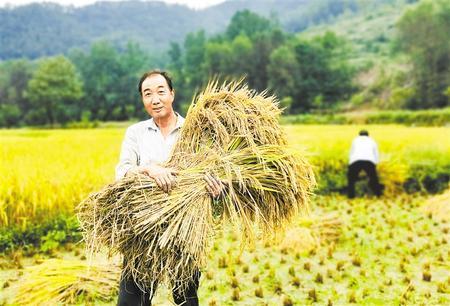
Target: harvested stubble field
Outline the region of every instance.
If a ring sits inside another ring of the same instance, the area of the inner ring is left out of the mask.
[[[396,305],[402,303],[410,305],[450,305],[450,239],[448,218],[439,218],[421,209],[427,197],[397,193],[414,165],[428,165],[447,170],[450,164],[450,143],[447,138],[449,128],[411,128],[391,125],[368,127],[371,134],[378,142],[382,155],[381,176],[389,195],[379,200],[366,198],[349,201],[340,196],[317,196],[312,206],[313,213],[321,217],[332,212],[342,224],[338,226],[339,240],[332,242],[323,242],[321,246],[308,251],[296,250],[294,246],[300,243],[293,238],[281,245],[271,242],[257,244],[254,248],[241,250],[237,236],[227,229],[216,239],[207,268],[203,273],[199,292],[202,305],[287,305],[322,304],[345,305],[353,303],[368,305]],[[0,167],[3,176],[0,186],[0,225],[4,230],[13,226],[25,228],[30,224],[47,221],[61,213],[71,214],[76,203],[90,192],[98,189],[112,179],[124,129],[95,129],[91,130],[14,130],[0,131],[0,145],[2,152]],[[351,140],[361,127],[355,126],[286,126],[291,145],[309,155],[319,174],[319,184],[331,184],[334,178],[326,177],[327,172],[340,175],[334,181],[342,183],[345,161]],[[26,258],[18,250],[0,258],[0,300],[14,297],[16,285],[21,283],[23,266],[37,265],[49,255],[39,254]],[[77,247],[62,245],[50,255],[67,259],[83,257],[83,250]],[[155,305],[170,305],[167,289],[161,288],[155,300]],[[313,224],[300,220],[293,225],[317,235],[319,230],[312,228]],[[112,301],[90,301],[96,304],[114,305],[114,295]],[[82,305],[84,300],[81,296],[77,301]],[[327,178],[321,181],[320,172]]]
[[[301,251],[287,245],[268,242],[258,244],[241,252],[237,234],[228,229],[216,239],[206,268],[202,275],[199,294],[202,305],[346,305],[354,304],[363,305],[448,305],[450,301],[450,266],[449,224],[424,212],[421,208],[426,198],[405,196],[390,200],[360,199],[349,201],[341,197],[324,196],[314,199],[313,210],[317,215],[332,213],[338,216],[341,223],[337,230],[339,241],[323,241],[321,245],[308,251]],[[36,265],[48,256],[36,255],[32,258],[16,259],[3,258],[4,272],[0,286],[5,286],[3,297],[12,298],[16,291],[15,287],[23,277],[17,266]],[[84,256],[80,247],[68,252],[66,247],[52,255],[70,260]],[[170,292],[165,288],[159,288],[154,305],[172,305],[169,300]],[[114,293],[109,301],[93,300],[100,305],[116,305]],[[314,234],[318,233],[309,225],[299,221],[293,225],[309,230]],[[85,300],[81,297],[77,304],[83,304]],[[290,242],[294,245],[298,241],[294,238]]]

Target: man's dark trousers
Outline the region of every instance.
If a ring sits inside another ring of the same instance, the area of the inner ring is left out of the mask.
[[[145,292],[141,291],[132,278],[126,279],[122,278],[120,282],[118,304],[118,306],[151,306],[151,302],[153,295],[156,290],[157,285],[154,285],[153,293]],[[176,305],[191,306],[198,306],[199,302],[197,292],[199,285],[199,280],[201,275],[200,271],[197,270],[192,280],[187,284],[186,290],[182,291],[180,288],[174,288],[172,293],[174,301]]]
[[[381,187],[379,183],[378,177],[377,175],[376,166],[373,162],[369,161],[360,160],[353,163],[349,165],[348,170],[347,176],[348,180],[348,185],[347,190],[349,198],[355,198],[355,184],[358,178],[359,173],[363,170],[369,178],[369,186],[373,192],[377,196],[381,196]]]

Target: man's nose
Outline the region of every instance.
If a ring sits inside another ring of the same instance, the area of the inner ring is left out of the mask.
[[[152,95],[151,98],[151,102],[152,104],[156,104],[160,103],[160,99],[159,99],[158,95]]]

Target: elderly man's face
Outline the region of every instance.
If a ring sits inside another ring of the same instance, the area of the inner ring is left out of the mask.
[[[173,111],[172,105],[174,100],[174,92],[170,90],[166,80],[162,75],[158,74],[153,74],[145,79],[142,85],[141,93],[142,95],[142,100],[146,110],[150,116],[156,120],[167,118],[170,116]]]

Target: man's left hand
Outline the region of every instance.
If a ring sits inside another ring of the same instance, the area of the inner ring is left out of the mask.
[[[206,188],[208,192],[213,198],[217,199],[225,190],[225,184],[210,173],[206,173],[204,178],[207,183]]]

